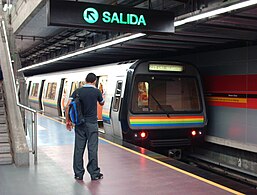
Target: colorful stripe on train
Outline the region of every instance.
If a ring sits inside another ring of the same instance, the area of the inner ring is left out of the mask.
[[[53,108],[57,107],[57,101],[53,100],[44,99],[43,102],[43,104],[50,107],[55,107]]]
[[[29,99],[30,102],[36,103],[40,102],[38,100],[38,97],[34,97],[30,96]]]
[[[104,123],[106,123],[110,124],[110,122],[109,111],[107,110],[103,110],[102,113],[102,118]]]
[[[131,127],[155,127],[159,128],[164,127],[174,127],[172,126],[188,127],[194,125],[204,125],[204,116],[193,116],[189,115],[191,116],[174,116],[166,117],[157,116],[159,117],[153,116],[131,116],[129,119]]]

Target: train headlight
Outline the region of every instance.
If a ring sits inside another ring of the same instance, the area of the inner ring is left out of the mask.
[[[137,133],[134,133],[134,138],[139,139],[146,139],[148,135],[147,132],[143,131],[141,131]]]
[[[146,139],[146,132],[141,132],[140,135],[140,137],[144,139],[145,137]]]
[[[191,133],[192,136],[196,136],[197,133],[196,130],[192,130]]]

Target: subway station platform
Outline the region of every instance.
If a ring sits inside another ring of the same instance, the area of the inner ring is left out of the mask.
[[[147,150],[139,147],[124,143],[120,145],[118,142],[110,141],[100,135],[99,146],[99,165],[104,176],[103,180],[91,181],[89,174],[85,173],[83,181],[78,181],[73,178],[72,161],[73,152],[74,132],[70,132],[65,129],[65,124],[44,116],[39,116],[38,127],[38,165],[33,165],[33,156],[31,156],[31,163],[30,167],[22,167],[18,168],[13,165],[4,165],[0,166],[0,173],[1,177],[0,184],[0,195],[55,195],[59,194],[66,195],[118,195],[122,194],[145,195],[183,195],[187,194],[196,195],[251,194],[257,194],[256,190],[248,186],[214,174],[199,169]],[[88,161],[85,153],[85,163]]]

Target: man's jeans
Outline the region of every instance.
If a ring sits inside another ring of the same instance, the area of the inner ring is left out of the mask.
[[[91,176],[92,177],[98,176],[100,172],[100,168],[98,166],[98,123],[92,123],[86,122],[83,124],[75,127],[75,143],[73,161],[73,167],[75,175],[75,176],[83,178],[84,173],[85,171],[83,158],[86,145],[87,144],[88,144],[87,149],[88,147],[88,159],[87,170]]]

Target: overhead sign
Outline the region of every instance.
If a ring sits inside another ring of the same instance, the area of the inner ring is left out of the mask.
[[[111,30],[131,32],[158,33],[170,33],[174,32],[174,15],[170,12],[152,10],[135,8],[131,8],[119,6],[106,5],[72,1],[54,0],[50,0],[48,12],[48,25],[70,27],[93,29],[106,30]]]
[[[176,65],[160,64],[149,64],[149,70],[152,71],[161,71],[176,72],[182,72],[184,68],[184,67],[180,65]]]
[[[112,23],[127,25],[136,25],[140,26],[142,25],[147,26],[146,21],[144,15],[141,15],[139,16],[135,14],[127,14],[114,12],[112,13],[108,11],[104,11],[102,14],[102,19],[101,17],[102,22],[107,23],[109,23],[114,24]],[[88,23],[92,24],[98,22],[99,16],[99,14],[97,10],[93,8],[90,7],[85,10],[83,14],[84,20]]]

